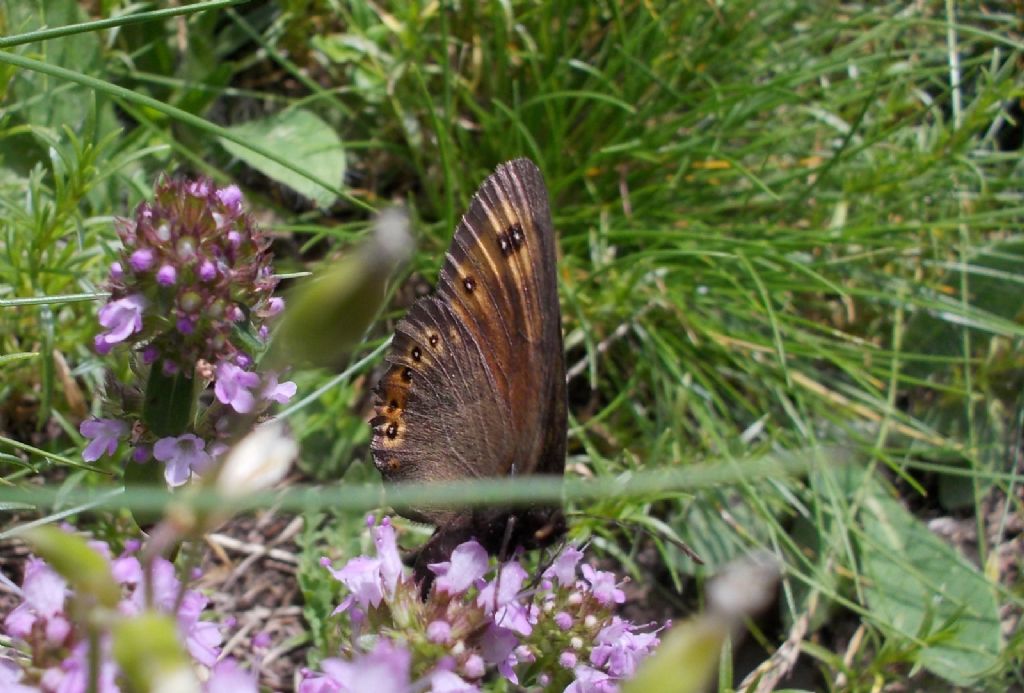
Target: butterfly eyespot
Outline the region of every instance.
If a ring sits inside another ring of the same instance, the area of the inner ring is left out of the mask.
[[[386,434],[388,438],[393,439],[397,437],[398,429],[397,424],[391,423],[386,429]]]
[[[411,382],[412,378],[413,372],[411,368],[406,367],[402,373],[402,379],[407,382]]]
[[[499,249],[503,255],[508,255],[511,250],[511,246],[509,240],[505,234],[499,234],[498,237],[498,243]]]
[[[517,222],[509,227],[507,232],[513,246],[517,248],[521,246],[525,241],[525,237],[521,223]]]
[[[471,277],[467,277],[463,279],[463,284],[467,292],[471,293],[474,291],[476,284],[475,280]]]
[[[421,351],[418,346],[413,348],[411,353],[413,360],[417,361],[417,362],[421,360]]]
[[[388,405],[388,411],[393,411],[397,409],[399,405],[397,400],[391,399]]]
[[[429,336],[429,342],[432,347],[437,346],[439,339],[437,335],[433,334]]]

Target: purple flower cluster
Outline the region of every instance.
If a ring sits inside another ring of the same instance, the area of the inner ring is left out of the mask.
[[[137,352],[142,363],[169,376],[200,377],[213,384],[214,395],[228,413],[255,414],[275,402],[287,402],[296,392],[295,382],[280,382],[278,373],[252,371],[254,360],[269,335],[268,321],[283,309],[283,299],[271,295],[277,281],[272,274],[268,242],[243,210],[241,193],[235,185],[219,189],[206,179],[192,181],[165,179],[156,185],[153,201],[140,204],[133,219],[118,219],[117,230],[124,246],[121,257],[111,265],[109,279],[111,297],[98,313],[103,330],[95,339],[96,350],[103,355],[119,344],[128,344]],[[165,481],[174,487],[185,483],[191,475],[205,472],[222,446],[184,430],[159,438],[146,431],[138,411],[123,411],[115,418],[92,419],[81,423],[80,432],[90,441],[82,455],[89,462],[115,453],[120,442],[130,436],[133,461],[145,462],[153,458],[165,464]],[[204,434],[217,431],[214,420]]]
[[[73,593],[64,579],[43,560],[34,557],[26,564],[21,591],[22,602],[9,613],[3,622],[3,631],[13,642],[14,649],[0,654],[0,690],[75,693],[87,691],[89,666],[89,642],[82,625],[72,620],[69,611]],[[180,635],[195,664],[211,672],[205,691],[233,690],[244,693],[257,691],[256,678],[229,659],[218,663],[223,627],[211,621],[199,620],[208,600],[197,591],[184,588],[169,561],[158,557],[151,568],[152,606],[163,613],[175,614]],[[116,610],[123,616],[130,617],[147,608],[141,563],[135,555],[138,545],[133,543],[116,559],[105,542],[93,540],[89,545],[109,561],[112,576],[121,587],[123,596]],[[120,669],[110,655],[110,636],[104,633],[99,639],[101,654],[99,692],[114,693],[119,690]],[[231,688],[222,687],[230,681]]]
[[[119,343],[130,343],[140,348],[145,362],[159,362],[167,371],[190,371],[200,359],[215,364],[247,365],[250,358],[236,338],[238,324],[249,319],[257,336],[266,337],[266,319],[282,309],[282,301],[271,296],[277,282],[272,274],[268,242],[242,208],[242,196],[236,185],[218,189],[209,180],[163,180],[156,185],[153,201],[140,203],[133,219],[118,219],[117,230],[123,244],[122,257],[110,267],[111,300],[100,310],[99,323],[106,329],[96,337],[95,346],[103,354]]]
[[[614,607],[626,599],[613,574],[580,563],[583,553],[568,546],[535,582],[518,561],[512,560],[493,569],[485,548],[473,540],[456,547],[448,561],[429,566],[438,578],[427,602],[421,601],[412,577],[401,565],[393,526],[386,517],[378,526],[369,519],[378,555],[355,557],[336,570],[326,558],[321,561],[347,589],[348,595],[333,613],[342,614],[351,643],[338,658],[325,659],[319,672],[306,671],[299,693],[329,693],[364,690],[387,691],[421,690],[475,692],[491,670],[515,684],[577,693],[618,691],[618,682],[632,677],[638,665],[658,645],[657,629],[642,628],[613,614]]]

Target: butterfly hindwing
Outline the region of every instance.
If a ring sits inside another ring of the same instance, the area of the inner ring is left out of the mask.
[[[541,473],[561,476],[564,468],[566,427],[565,372],[557,287],[555,238],[546,189],[540,170],[529,160],[519,159],[500,166],[479,188],[457,227],[433,296],[421,298],[399,323],[387,360],[389,367],[378,386],[371,448],[376,466],[388,482],[438,481]],[[542,520],[527,520],[527,511],[509,510],[487,512],[421,507],[399,509],[409,518],[438,525],[438,531],[423,552],[433,560],[441,559],[459,542],[473,536],[489,535],[489,550],[497,552],[493,538],[513,516],[529,532]],[[546,508],[541,517],[556,512]]]

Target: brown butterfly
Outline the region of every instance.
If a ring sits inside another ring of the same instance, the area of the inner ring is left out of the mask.
[[[456,229],[434,294],[418,300],[397,327],[387,362],[390,366],[378,385],[371,448],[375,464],[387,482],[432,482],[542,474],[563,476],[567,426],[565,368],[557,287],[555,237],[545,183],[537,165],[525,158],[503,163],[479,188]],[[473,538],[498,557],[519,546],[529,549],[550,545],[565,532],[565,520],[560,506],[538,504],[526,507],[480,508],[405,507],[398,510],[404,517],[437,526],[433,535],[411,560],[424,597],[434,580],[428,564],[447,560],[456,545]]]

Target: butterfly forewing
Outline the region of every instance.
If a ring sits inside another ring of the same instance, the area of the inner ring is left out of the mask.
[[[388,359],[389,368],[379,385],[372,448],[375,463],[387,481],[430,481],[539,473],[562,475],[564,466],[566,423],[564,364],[557,287],[555,239],[545,184],[538,168],[525,158],[503,164],[479,187],[457,228],[433,295],[419,300],[399,324]],[[436,523],[440,530],[455,521],[458,511],[429,508],[402,509],[409,518]]]

